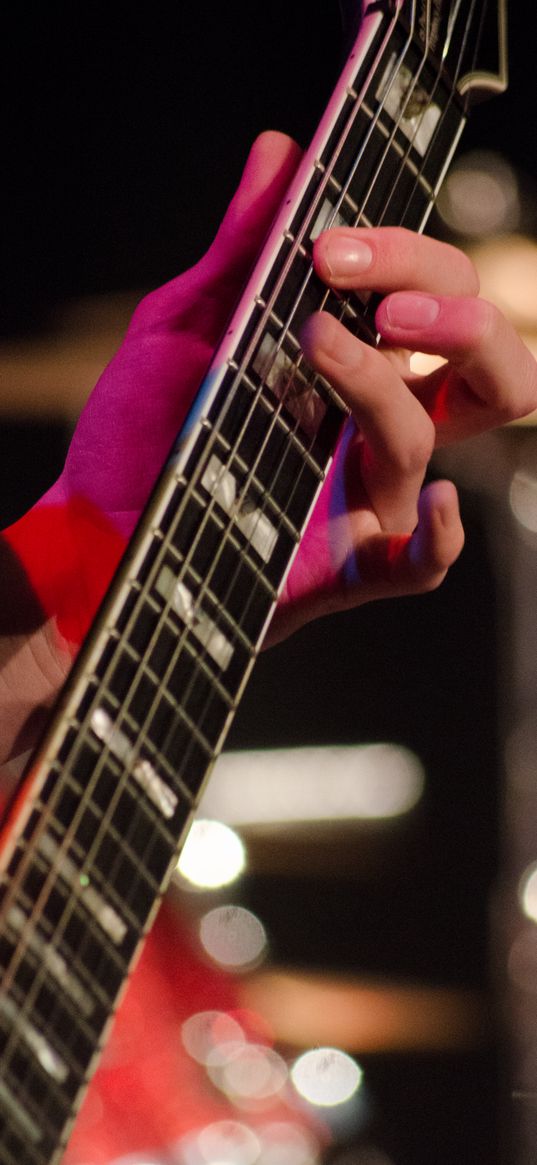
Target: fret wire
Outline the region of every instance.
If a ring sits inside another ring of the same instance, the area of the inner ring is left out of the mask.
[[[405,104],[401,109],[399,118],[395,125],[384,152],[384,156],[381,162],[378,166],[373,181],[377,178],[382,166],[382,162],[386,158],[389,148],[395,139],[395,133],[398,128],[399,130],[404,117],[404,113],[418,84],[422,72],[427,62],[429,51],[428,40],[424,46],[422,60],[417,72],[414,76],[412,88],[407,91]],[[409,143],[405,155],[403,155],[403,167],[406,163],[410,155],[410,149],[414,142],[421,126],[422,119],[420,119],[415,129],[413,137]],[[279,351],[288,330],[290,320],[288,319],[285,324],[276,346],[276,351]],[[388,86],[384,88],[383,100],[385,101],[387,93],[391,87],[395,78],[396,73],[398,73],[401,62],[401,57],[394,71]],[[309,272],[308,272],[295,300],[295,305],[293,312],[300,301],[300,298],[303,293],[304,288],[309,278]],[[430,97],[434,97],[441,78],[441,71],[439,70],[435,80]],[[289,379],[292,380],[292,373],[297,371],[301,362],[300,354],[295,362]],[[419,181],[422,171],[418,168],[416,174],[414,188]],[[372,182],[364,200],[364,205],[366,205],[370,195]],[[381,103],[375,121],[380,120],[380,110],[383,108]],[[269,299],[269,304],[275,300],[275,294],[274,291]],[[428,146],[428,153],[431,149],[431,144],[437,131],[436,130]],[[403,59],[405,52],[412,40],[408,40],[403,53]],[[265,322],[268,313],[266,311],[261,321]],[[297,240],[298,245],[297,250],[301,248],[301,243],[299,237]],[[347,180],[346,188],[342,188],[346,194],[349,183],[349,180]],[[274,356],[271,367],[273,367],[276,356]],[[246,426],[246,422],[244,422],[242,432]],[[326,294],[323,300],[326,303]],[[449,99],[449,105],[451,102],[451,95]],[[341,205],[342,194],[339,201]],[[409,206],[410,198],[406,205]],[[317,201],[319,200],[319,196],[317,196]],[[266,383],[266,374],[265,376],[265,385]],[[361,151],[363,154],[363,146]],[[385,216],[383,214],[381,220]],[[372,132],[370,127],[370,134]]]
[[[256,343],[259,336],[262,332],[262,328],[261,326],[264,321],[266,317],[262,317],[260,324],[256,330],[256,332],[249,347],[251,351]],[[297,253],[301,245],[300,238],[294,244],[294,248],[292,249],[290,259],[291,261],[288,265],[288,271],[291,265],[293,256]],[[243,358],[242,365],[243,366],[247,363],[248,355],[247,353]],[[394,27],[396,27],[397,22],[394,18],[390,31],[390,35]],[[275,298],[275,294],[273,291],[271,298],[273,303]],[[395,77],[395,70],[394,72],[394,79]],[[392,83],[390,81],[390,86]],[[242,368],[239,369],[242,371]],[[347,131],[348,133],[348,126]],[[315,206],[315,199],[314,204]]]
[[[85,1072],[87,1066],[74,1058],[72,1049],[54,1032],[59,1044],[54,1046],[54,1051],[58,1045],[58,1054],[64,1062],[69,1071],[76,1077],[80,1077],[80,1082]],[[80,1015],[77,1010],[71,1010],[72,1021],[77,1027],[77,1036],[82,1033],[90,1043],[94,1043],[95,1037],[95,1032]],[[23,1014],[22,1006],[25,995],[24,989],[15,983],[9,993],[15,1004],[19,1015]],[[47,1074],[47,1069],[41,1066],[44,1074],[44,1078],[57,1093],[64,1096],[61,1092],[62,1081],[55,1080],[53,1076]],[[47,1028],[38,1027],[36,1022],[33,1026],[47,1040]],[[71,1009],[66,1001],[62,999],[65,1005],[65,1010],[70,1011]],[[39,964],[36,963],[36,973],[39,969]]]
[[[328,226],[333,222],[342,203],[344,195],[348,192],[349,185],[357,171],[374,131],[378,127],[387,97],[397,79],[406,55],[409,48],[414,45],[412,25],[409,36],[393,66],[391,78],[385,86],[382,100],[376,113],[370,120],[368,130],[357,155],[350,173],[342,187],[342,191],[329,218]],[[427,62],[428,50],[425,46],[421,65],[413,76],[413,83],[412,88],[408,93],[406,103],[389,137],[382,156],[370,181],[368,191],[362,199],[362,205],[355,219],[355,225],[357,225],[374,188],[378,182],[382,167],[389,155],[389,150],[395,138],[396,131],[400,129],[409,100],[416,87],[423,68]],[[411,142],[410,142],[394,185],[404,170],[404,166],[409,155]],[[355,106],[353,120],[363,107],[362,99]],[[420,127],[418,126],[411,141],[414,141]],[[348,136],[349,129],[347,125],[344,133]],[[381,225],[383,214],[380,222],[371,225]],[[308,222],[312,216],[310,211]]]
[[[83,811],[83,806],[80,806],[75,818],[59,849],[59,861],[71,841],[71,836],[79,823],[80,816]],[[56,929],[57,941],[61,941],[63,933],[65,932],[65,926],[71,916],[72,911],[76,909],[75,898],[72,903],[68,903],[68,909],[64,909],[61,921],[61,925]],[[54,867],[56,863],[54,862],[51,867],[50,873],[36,904],[28,919],[28,925],[34,922],[34,917],[40,907],[42,901],[49,888],[50,876],[55,873]],[[33,1004],[37,989],[41,976],[36,976],[36,980],[24,1003],[24,1012],[27,1012]],[[119,795],[120,784],[118,783],[114,800],[118,799]],[[92,786],[97,778],[96,771],[93,771],[92,782]],[[43,819],[42,832],[48,824],[47,819]],[[97,769],[101,768],[100,757],[97,765]],[[96,701],[97,695],[96,691],[92,702]]]
[[[191,560],[193,552],[201,535],[215,508],[216,502],[212,497],[203,516],[202,522],[195,539],[187,554],[183,557],[182,570],[177,577],[184,577],[187,569],[191,568]],[[207,593],[210,580],[220,558],[219,552],[207,578],[202,581],[197,601],[201,601]],[[173,666],[187,637],[189,630],[186,626],[181,634],[171,663],[168,669],[168,674]],[[156,572],[154,562],[143,587],[149,589]],[[155,700],[147,714],[144,724],[140,726],[141,734],[145,736]],[[158,565],[162,563],[162,559],[168,548],[165,538],[157,557]],[[280,402],[275,410],[274,417],[270,427],[271,433],[276,422],[276,418],[280,415],[284,402]],[[251,483],[252,474],[250,474],[239,496],[244,498]],[[233,530],[233,518],[228,518],[226,525],[224,537]],[[189,484],[191,497],[196,483],[196,477],[194,473],[193,479]],[[240,441],[240,436],[231,451],[232,455],[238,448]],[[171,601],[165,605],[165,615],[169,613]],[[127,701],[132,694],[132,684],[126,695]],[[232,586],[237,574],[232,579],[227,594],[229,595]],[[192,680],[186,689],[185,698],[192,686]],[[210,702],[210,695],[203,712],[206,713],[207,707]],[[254,401],[254,405],[259,401],[260,392]],[[151,647],[147,647],[145,656],[146,658]],[[212,433],[213,443],[217,434]],[[298,419],[295,424],[295,428],[298,429]],[[156,631],[152,635],[152,641],[155,637]],[[173,525],[177,527],[177,520]],[[253,409],[253,405],[250,411],[250,416]],[[164,741],[163,747],[168,742]],[[222,546],[225,540],[222,539]]]
[[[43,1100],[42,1095],[37,1102],[35,1095],[27,1095],[24,1099],[24,1103],[28,1110],[31,1121],[34,1122],[55,1144],[58,1134],[58,1128],[46,1114],[44,1110]],[[20,1074],[13,1073],[8,1069],[5,1075],[6,1082],[9,1086],[11,1091],[17,1100],[21,1101],[20,1090]],[[31,1071],[37,1061],[33,1060],[27,1063]]]
[[[146,722],[141,728],[142,740],[143,736],[147,734],[147,724],[151,717],[151,713],[153,710],[158,700],[158,693],[156,693],[153,701],[151,704],[146,720]],[[198,601],[200,601],[200,596],[204,595],[204,590],[209,589],[209,585],[208,587],[206,582],[210,580],[205,580],[205,584],[200,589],[200,594],[198,597]],[[253,476],[251,474],[247,480],[246,487],[247,488],[243,487],[243,494],[244,496],[249,486],[250,480]],[[174,658],[168,668],[167,675],[168,675],[174,665]],[[270,432],[274,427],[275,421],[274,420],[270,427]],[[182,637],[183,641],[186,634],[186,627]],[[210,578],[215,568],[214,566],[213,569],[210,573]],[[227,527],[231,528],[231,522],[229,522]],[[165,553],[165,540],[163,546],[163,550]],[[296,429],[298,429],[298,420],[296,423]],[[218,554],[217,559],[217,564],[220,556]],[[91,860],[91,853],[89,856],[89,860]],[[281,411],[279,406],[277,411]],[[179,649],[181,649],[181,644],[179,644]],[[228,589],[228,593],[231,588],[230,586]],[[176,650],[175,655],[179,654]],[[129,691],[128,697],[130,693]],[[283,408],[283,401],[282,406]],[[147,656],[147,649],[146,654]]]
[[[77,976],[90,993],[94,996],[97,1003],[109,1010],[110,1006],[110,997],[101,986],[99,981],[92,975],[80,957],[83,952],[74,952],[72,965],[75,966]],[[55,939],[55,929],[52,922],[44,915],[39,921],[40,932],[51,942]],[[26,893],[20,892],[19,899],[24,912],[28,917],[34,902]],[[117,962],[119,970],[123,971],[123,960],[120,960],[113,947],[109,947],[106,953],[108,957]],[[89,930],[94,925],[90,919]]]
[[[421,171],[418,167],[414,186],[408,198],[406,206],[408,207],[421,177],[423,169],[434,145],[437,135],[445,120],[446,111],[450,108],[453,100],[453,92],[450,92],[446,109],[444,109],[427,148],[427,152],[424,158]],[[355,164],[346,182],[341,188],[340,197],[334,205],[328,220],[323,229],[332,224],[344,200],[348,193],[350,182],[356,171],[357,166],[363,155],[365,146],[362,146]],[[372,180],[361,209],[356,216],[354,225],[358,225],[359,220],[363,215],[363,205],[367,205],[373,184],[377,180],[388,151],[388,147],[386,147],[382,158],[377,167],[377,171]],[[302,238],[306,228],[318,207],[320,199],[328,183],[324,183],[316,195],[308,215],[307,222],[302,229]],[[410,155],[410,149],[421,126],[421,119],[414,132],[414,136],[409,142],[406,153],[403,157],[403,166],[407,163]],[[411,94],[409,92],[407,101],[399,119],[395,126],[389,141],[389,146],[393,142],[396,129],[400,127],[404,111],[408,104]],[[383,107],[379,105],[379,110],[377,114],[371,121],[366,141],[370,138],[373,128],[377,124]],[[400,67],[407,48],[412,42],[408,40],[395,68],[396,73]],[[434,96],[441,78],[441,72],[439,70],[431,95]],[[383,101],[393,82],[393,77],[384,93]],[[385,209],[378,225],[382,222],[389,200],[388,198]],[[415,76],[413,90],[419,79]],[[363,310],[364,316],[367,311],[367,305]],[[425,64],[427,52],[426,47],[424,60]],[[327,174],[329,179],[330,172],[327,166]],[[345,132],[348,133],[348,123]],[[397,180],[392,184],[392,190]]]
[[[431,153],[448,109],[452,106],[457,93],[457,82],[461,71],[465,46],[470,27],[475,11],[476,0],[472,0],[471,12],[465,26],[465,33],[454,74],[448,93],[448,101],[436,126],[427,147],[423,160],[423,166],[426,166],[427,158]],[[434,96],[443,74],[440,62],[436,75],[436,79],[432,94]],[[435,184],[433,195],[436,196],[444,171],[444,167]],[[407,204],[407,208],[415,191],[415,187],[410,195]],[[461,113],[461,122],[463,122],[465,115]],[[420,132],[418,126],[415,133]],[[408,149],[412,143],[410,141]]]
[[[355,102],[354,109],[345,126],[338,144],[335,148],[331,164],[333,168],[337,159],[337,152],[348,137],[351,126],[359,113],[370,84],[369,77],[367,82]],[[385,88],[384,99],[396,81],[408,48],[412,45],[415,20],[415,7],[407,40],[393,66],[391,77]],[[378,122],[382,109],[381,105],[369,126],[356,157],[351,176],[352,177],[363,159],[365,151],[371,139]],[[312,215],[318,208],[331,174],[327,167],[327,177],[314,196],[313,202],[307,220],[298,235],[299,240],[304,237],[305,231]],[[391,37],[395,29],[399,28],[399,21],[396,16],[393,21],[383,49],[383,53],[389,50]],[[382,53],[375,64],[374,77],[382,60]],[[350,177],[343,189],[343,193],[347,193]]]
[[[72,841],[86,807],[84,797],[93,790],[105,762],[105,748],[99,755],[88,786],[84,790],[72,823],[66,830],[64,838],[53,861],[48,863],[49,871],[43,886],[29,912],[26,924],[30,930],[37,925],[56,883],[60,877],[61,863]],[[80,903],[83,905],[83,895],[76,895],[71,885],[62,914],[55,927],[54,936],[55,945],[59,946],[63,940],[66,928]],[[26,995],[22,1014],[26,1016],[30,1013],[43,978],[44,967],[37,972],[34,982]],[[4,984],[9,989],[20,960],[24,957],[25,949],[21,944],[19,951],[11,961],[4,977]],[[14,1029],[0,1057],[0,1063],[9,1064],[11,1057],[16,1052],[16,1033]],[[47,832],[48,820],[46,814],[41,819],[33,837],[34,845],[38,838]],[[22,876],[28,868],[28,864],[21,863],[21,870],[17,872],[14,882],[15,900],[22,881]],[[93,924],[89,910],[84,905],[86,930],[91,932]],[[99,946],[105,947],[109,944],[104,932],[98,931]],[[59,796],[61,784],[61,774],[57,780],[57,786],[54,792]],[[121,782],[120,793],[126,783],[126,779]],[[53,795],[54,805],[56,800]]]
[[[302,239],[304,236],[305,229],[304,227],[300,233],[298,234],[291,252],[291,257],[297,254],[299,249],[302,245]],[[317,208],[320,200],[321,194],[324,190],[326,186],[326,182],[321,185],[321,189],[314,198],[313,203],[313,209]],[[388,91],[391,87],[397,75],[398,68],[401,62],[402,56],[399,62],[395,65],[392,76],[392,79],[389,84]],[[274,303],[280,284],[279,282],[276,289],[272,293],[269,299],[269,303]],[[366,142],[362,147],[357,159],[362,157]],[[349,122],[347,124],[344,132],[347,137],[349,130]],[[411,34],[409,40],[403,51],[402,57],[411,41]],[[326,292],[323,298],[322,302],[325,302],[329,292]],[[310,272],[308,271],[305,282],[309,281],[310,276]],[[252,349],[256,341],[255,337],[250,346]],[[256,335],[260,334],[260,327],[256,331]],[[396,21],[393,21],[392,30],[396,25]],[[247,357],[244,357],[242,364],[246,362]],[[295,306],[295,310],[299,300],[298,297]],[[266,317],[264,316],[260,322],[261,324]],[[291,265],[290,263],[288,268],[290,271]],[[356,114],[359,102],[355,111]],[[283,276],[281,281],[283,284]]]
[[[32,986],[25,992],[22,1004],[19,1009],[19,1020],[31,1024],[37,994],[41,987],[46,976],[46,969],[41,963],[37,968]],[[1,1069],[8,1072],[13,1056],[17,1051],[19,1040],[17,1025],[13,1025],[4,1048],[0,1056]],[[20,945],[14,953],[18,956],[16,960],[11,959],[3,979],[3,990],[13,993],[15,989],[13,963],[15,961],[17,969],[29,949]],[[101,931],[97,932],[94,921],[89,914],[85,921],[86,933],[94,930],[98,937],[98,944],[101,949],[105,948],[116,957],[116,953],[109,944],[109,940]],[[30,908],[25,910],[28,922],[39,908],[42,891],[37,900],[31,900],[21,892],[18,900],[25,900]],[[56,948],[62,940],[62,936],[58,936],[58,927],[56,926],[52,937]],[[56,1000],[49,1017],[53,1022],[58,1005]],[[27,1073],[17,1077],[24,1088],[27,1081]],[[122,958],[121,963],[121,973],[123,979],[127,968]],[[51,1047],[56,1050],[55,1037],[56,1033],[53,1029]],[[90,977],[90,989],[94,992],[95,982],[94,977]],[[66,898],[67,906],[73,907],[73,899]],[[82,1018],[77,1011],[77,1023],[81,1024]],[[31,1069],[34,1060],[28,1062],[27,1071]],[[107,1013],[110,1008],[110,1000],[106,999]],[[96,1046],[95,1033],[93,1033],[93,1047]],[[83,953],[83,947],[77,954],[79,958]]]
[[[276,347],[276,351],[277,353],[280,349],[288,330],[288,321],[282,330],[282,333],[278,339]],[[243,498],[245,496],[251,482],[252,474],[251,472],[243,486],[242,495]],[[301,362],[301,358],[300,354],[294,364],[289,380],[292,381],[292,373],[297,371]],[[237,446],[243,434],[247,424],[247,420],[244,420],[240,435],[236,442]],[[300,301],[300,295],[309,277],[309,273],[308,273],[302,287],[299,292],[295,305]],[[266,447],[266,443],[274,425],[272,425],[268,431],[263,444],[262,449]],[[263,313],[261,324],[265,322],[270,311],[270,307],[268,312]],[[278,411],[280,411],[284,404],[285,396],[284,397],[277,406]],[[271,367],[273,367],[276,356],[274,356],[272,362]],[[285,457],[285,453],[278,471],[278,473]],[[425,62],[427,54],[427,50],[425,51],[424,62]],[[300,240],[298,240],[298,248],[301,248]],[[326,301],[327,296],[326,293],[322,302]],[[266,376],[265,374],[264,386],[266,385]],[[274,303],[274,293],[271,298]],[[298,422],[296,422],[296,428],[298,428]],[[392,82],[390,82],[389,89],[391,86]],[[416,78],[415,84],[417,84],[417,80]],[[258,332],[261,330],[259,327]]]
[[[421,70],[420,68],[413,82],[412,91],[408,95],[405,105],[401,110],[399,120],[395,122],[392,131],[389,133],[383,155],[377,164],[377,168],[370,180],[369,187],[363,199],[362,206],[366,207],[382,174],[382,169],[396,140],[396,134],[399,129],[404,118],[404,112],[408,107],[411,97],[417,86]],[[381,226],[386,215],[393,192],[402,175],[408,167],[407,163],[411,155],[411,148],[415,141],[421,127],[421,119],[414,132],[413,138],[409,141],[405,151],[401,155],[401,161],[399,169],[392,179],[390,190],[384,202],[384,209],[375,225]],[[403,217],[408,209],[413,194],[418,186],[422,171],[418,169],[411,194],[409,195]],[[426,61],[425,56],[422,65],[422,69]]]
[[[117,860],[119,863],[124,855],[135,866],[140,856],[129,844],[128,839],[109,821],[106,825],[106,838],[110,837],[117,849]],[[107,891],[118,910],[126,910],[130,922],[133,928],[139,927],[139,921],[130,910],[129,895],[123,896],[116,890],[113,871],[118,863],[114,863],[107,882]],[[80,869],[93,863],[91,851],[85,850],[79,841],[73,840],[71,844],[71,851],[80,861]],[[148,869],[143,875],[156,898],[158,896],[160,885]],[[94,864],[92,872],[96,875],[97,881],[101,878],[105,882],[104,873]],[[103,815],[101,821],[105,820]]]
[[[215,510],[216,500],[212,497],[205,508],[205,512],[195,538],[188,552],[183,556],[182,571],[178,573],[179,578],[184,577],[191,564],[192,555],[207,525]],[[207,579],[203,580],[197,600],[201,601],[207,593],[208,585],[220,558],[218,553]],[[227,536],[231,534],[234,528],[233,517],[228,517],[225,522],[222,540],[222,547]],[[192,479],[187,485],[187,491],[191,497],[201,474],[201,469],[192,475]],[[173,656],[175,661],[190,629],[186,626],[180,636],[180,641]],[[148,588],[152,584],[156,571],[157,560],[153,565],[144,586]],[[247,491],[251,484],[251,473],[238,496],[243,500],[246,495]],[[158,565],[161,565],[162,559],[168,548],[165,538],[158,556]],[[281,403],[275,411],[274,419],[271,424],[272,431],[283,406]],[[208,442],[209,448],[214,447],[214,443],[218,436],[218,432],[214,431],[210,434],[212,439]],[[240,436],[232,448],[230,462],[240,443]],[[250,416],[260,396],[259,392],[250,410]],[[171,606],[171,600],[165,606],[165,614],[169,613]],[[181,514],[175,519],[172,529],[176,528]],[[147,718],[145,726],[141,726],[143,732],[147,725]],[[236,575],[232,578],[232,584],[235,580]],[[202,653],[206,656],[206,648]],[[228,595],[231,588],[231,585],[228,589]]]
[[[465,25],[465,33],[454,75],[454,79],[448,91],[448,100],[435,127],[423,158],[422,169],[418,171],[415,179],[414,186],[408,197],[405,210],[407,210],[414,195],[422,173],[427,161],[430,156],[438,134],[444,122],[447,111],[452,106],[456,92],[456,83],[461,71],[464,51],[467,38],[475,9],[476,0],[472,0],[472,11]],[[430,97],[434,97],[443,75],[442,65],[440,61],[439,63]],[[406,148],[405,163],[408,159],[411,147],[414,143],[421,126],[425,110]],[[433,198],[436,194],[443,174],[443,170],[432,192]],[[425,47],[425,64],[429,55],[429,46],[427,41]],[[403,114],[403,110],[400,118],[395,127],[399,129]],[[428,211],[426,211],[424,216],[426,219]],[[392,191],[395,185],[395,180],[392,186]],[[409,105],[407,100],[405,108]]]
[[[421,165],[415,177],[414,185],[407,199],[405,214],[415,193],[427,161],[427,156],[430,156],[437,135],[445,120],[447,111],[451,108],[454,92],[453,86],[449,93],[446,106],[441,111],[441,115],[438,120],[429,142]],[[425,113],[425,109],[417,124],[412,139],[409,138],[403,161],[407,163],[410,156],[410,152],[420,131]],[[406,110],[410,102],[411,96],[415,89],[419,78],[419,73],[412,87],[412,91],[407,91],[407,99],[398,122],[394,126],[390,142],[394,139],[395,130],[400,128]],[[434,97],[441,82],[443,74],[441,62],[439,64],[430,96],[429,105]],[[381,225],[398,178],[393,179],[390,193],[379,225]],[[424,57],[420,71],[426,66],[429,56],[428,40],[424,47]]]
[[[296,424],[295,428],[298,429],[298,422],[296,422]],[[278,405],[278,409],[280,409],[280,405]],[[298,367],[298,361],[296,366]]]

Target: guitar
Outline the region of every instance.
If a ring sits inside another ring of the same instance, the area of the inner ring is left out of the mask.
[[[59,1161],[123,989],[177,861],[178,852],[249,675],[299,541],[320,490],[348,412],[328,383],[306,366],[296,337],[310,312],[323,308],[368,342],[375,343],[374,301],[330,292],[313,274],[310,244],[329,225],[397,225],[422,230],[465,123],[471,98],[506,87],[506,14],[503,0],[362,0],[357,37],[316,135],[304,158],[184,426],[67,683],[6,822],[0,889],[0,1165],[53,1165]],[[478,66],[478,53],[493,24],[497,61],[489,71]]]

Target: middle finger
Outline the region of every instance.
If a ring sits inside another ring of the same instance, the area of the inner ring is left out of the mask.
[[[361,476],[370,501],[384,530],[392,532],[408,532],[414,528],[417,518],[417,499],[435,439],[434,425],[424,409],[392,365],[381,353],[350,334],[339,321],[328,313],[318,312],[310,317],[301,332],[301,343],[307,361],[332,384],[350,409],[363,437],[363,443],[360,453]]]

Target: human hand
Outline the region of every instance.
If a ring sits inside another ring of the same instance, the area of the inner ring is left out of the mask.
[[[343,228],[325,232],[316,241],[313,252],[316,271],[326,284],[338,290],[374,290],[385,295],[375,316],[382,343],[377,351],[349,334],[337,320],[323,312],[309,318],[300,338],[307,361],[331,383],[353,413],[292,568],[267,640],[274,643],[319,614],[352,607],[368,600],[431,590],[440,583],[462,548],[464,538],[454,485],[439,480],[421,489],[434,446],[460,440],[527,414],[537,406],[537,369],[535,361],[512,327],[492,305],[478,298],[478,277],[468,257],[451,246],[396,228],[350,230]],[[417,376],[410,371],[410,356],[416,350],[444,357],[447,363],[427,376]]]
[[[61,477],[42,499],[0,537],[0,711],[0,764],[34,745],[45,714],[70,665],[190,405],[219,338],[299,161],[300,151],[294,142],[279,133],[264,133],[254,142],[240,183],[212,246],[198,265],[146,297],[139,305],[120,349],[100,379],[79,419]]]

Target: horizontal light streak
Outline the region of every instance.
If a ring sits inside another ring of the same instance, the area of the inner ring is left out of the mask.
[[[225,753],[217,762],[213,779],[201,803],[200,813],[235,826],[271,825],[280,823],[376,820],[396,817],[411,811],[422,796],[425,780],[423,767],[417,756],[408,750],[392,744],[245,751]]]

